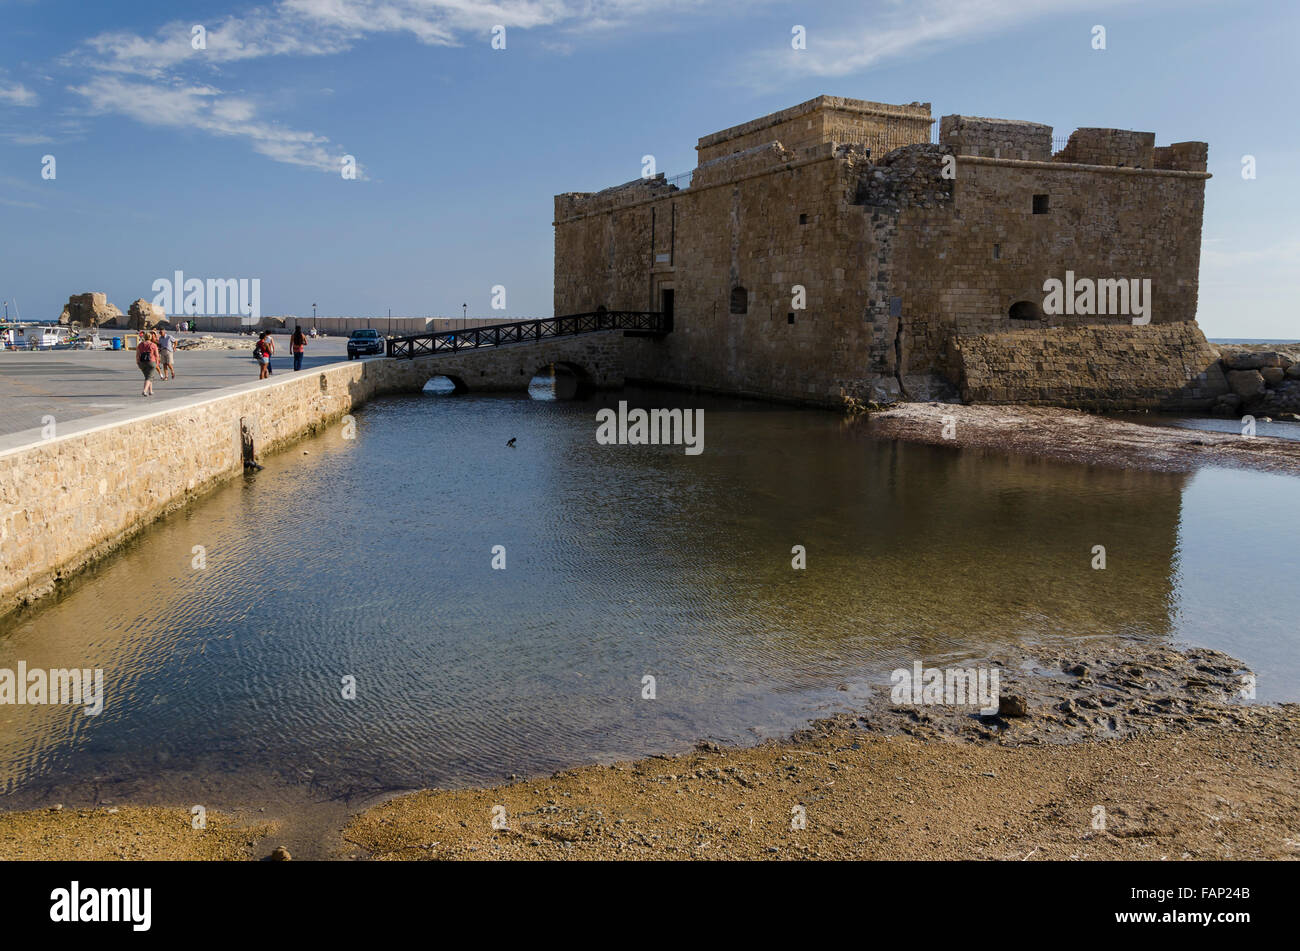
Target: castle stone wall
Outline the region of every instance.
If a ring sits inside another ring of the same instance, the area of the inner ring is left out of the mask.
[[[1154,148],[1155,133],[1103,128],[1080,128],[1071,134],[1065,148],[1054,157],[1057,161],[1082,164],[1149,169],[1155,167]]]
[[[1049,161],[1052,155],[1052,126],[1018,120],[992,119],[949,114],[941,118],[939,144],[948,146],[957,154],[1038,161]]]
[[[913,181],[932,182],[930,197],[872,211],[882,218],[890,215],[890,294],[901,299],[906,349],[903,375],[931,372],[939,362],[948,335],[1026,326],[1010,318],[1012,305],[1023,301],[1041,308],[1047,278],[1065,280],[1067,269],[1078,279],[1151,280],[1151,324],[1185,321],[1196,315],[1205,176],[1195,173],[1143,173],[1135,170],[1073,167],[959,156],[949,196],[936,184],[933,156],[911,157],[904,171]],[[1132,315],[1050,315],[1044,312],[1038,325],[1132,324]],[[1034,214],[1035,195],[1046,196],[1046,211]]]
[[[929,142],[932,119],[928,102],[897,105],[827,96],[822,96],[798,105],[700,138],[697,145],[698,163],[702,165],[719,157],[777,141],[790,150],[831,142],[871,145],[879,153],[909,144]]]
[[[1018,330],[954,337],[951,358],[963,398],[969,402],[1043,404],[1102,410],[1143,409],[1206,409],[1230,390],[1216,351],[1192,321],[1155,326],[1094,326]]]

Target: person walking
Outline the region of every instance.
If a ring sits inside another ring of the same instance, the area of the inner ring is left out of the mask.
[[[262,332],[254,347],[254,355],[259,365],[259,380],[268,378],[270,372],[269,368],[270,356],[272,351],[271,346],[268,341],[268,336],[266,332]]]
[[[143,332],[136,350],[137,358],[137,364],[144,377],[142,396],[153,396],[152,378],[159,361],[159,350],[151,335]]]
[[[160,357],[159,368],[160,379],[166,380],[170,370],[170,378],[175,380],[174,357],[176,339],[164,328],[157,342]]]
[[[300,325],[296,325],[294,332],[291,338],[291,349],[293,356],[293,368],[295,372],[301,370],[302,362],[307,341],[306,335],[304,335]]]

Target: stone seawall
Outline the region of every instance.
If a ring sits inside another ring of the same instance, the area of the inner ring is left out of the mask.
[[[1217,354],[1194,322],[1142,326],[1122,325],[1040,328],[956,336],[949,341],[949,374],[966,402],[1047,405],[1099,410],[1146,409],[1205,409],[1230,390]]]
[[[47,437],[39,430],[0,437],[0,616],[55,591],[60,581],[114,549],[150,523],[243,471],[245,434],[259,456],[331,425],[366,401],[382,394],[420,391],[431,376],[454,372],[469,390],[525,390],[533,372],[551,362],[575,365],[598,387],[622,384],[622,333],[610,332],[409,360],[382,359],[339,363],[300,373],[279,373],[268,379],[215,390],[199,396],[167,400],[69,422]]]
[[[62,579],[110,551],[151,522],[243,470],[241,422],[254,436],[256,452],[266,452],[317,430],[350,411],[376,391],[370,363],[352,363],[225,388],[200,397],[160,401],[144,413],[135,408],[64,424],[54,437],[32,443],[28,432],[0,440],[0,493],[5,507],[0,523],[0,614],[50,593]]]

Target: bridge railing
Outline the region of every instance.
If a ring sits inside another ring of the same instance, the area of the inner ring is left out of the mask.
[[[670,329],[664,314],[656,312],[612,311],[598,311],[586,313],[560,316],[392,338],[387,343],[387,355],[391,357],[408,358],[433,354],[494,347],[510,343],[535,342],[551,338],[610,330],[619,330],[649,334],[665,333]]]

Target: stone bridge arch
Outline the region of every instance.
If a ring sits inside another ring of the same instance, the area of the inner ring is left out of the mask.
[[[525,391],[538,370],[554,364],[576,375],[589,390],[620,388],[624,383],[623,331],[615,330],[428,355],[412,359],[392,358],[366,362],[380,377],[380,389],[419,392],[431,377],[445,376],[457,383],[457,392]]]

